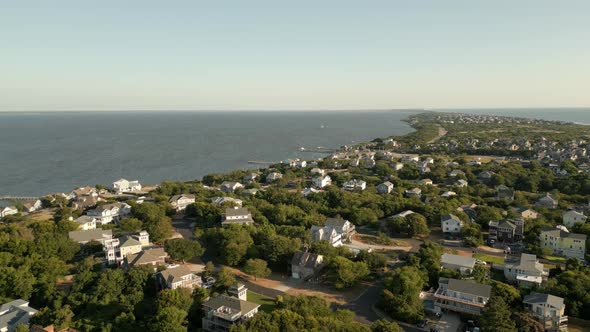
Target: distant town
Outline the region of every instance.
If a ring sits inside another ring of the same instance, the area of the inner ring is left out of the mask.
[[[286,331],[437,331],[590,331],[590,268],[587,263],[590,231],[590,125],[510,117],[450,113],[424,112],[406,119],[415,131],[407,135],[377,138],[369,142],[338,148],[319,160],[290,159],[258,169],[208,175],[199,180],[146,186],[140,180],[114,179],[114,183],[79,187],[68,193],[54,193],[41,197],[1,197],[8,203],[0,207],[0,331],[205,331],[209,332]]]

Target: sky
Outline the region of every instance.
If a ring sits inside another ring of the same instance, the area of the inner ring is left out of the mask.
[[[111,110],[327,110],[421,108],[524,107],[590,107],[590,0],[556,0],[378,0],[216,1],[107,0],[97,1],[64,0],[0,1],[0,111]]]

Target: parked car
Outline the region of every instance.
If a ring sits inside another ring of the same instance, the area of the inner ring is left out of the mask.
[[[429,321],[427,320],[429,319],[425,319],[421,321],[417,324],[417,327],[421,328],[425,328],[428,324]]]
[[[202,278],[204,279],[203,281],[202,288],[206,288],[205,289],[213,287],[216,281],[217,280],[213,277],[205,277],[207,278]]]

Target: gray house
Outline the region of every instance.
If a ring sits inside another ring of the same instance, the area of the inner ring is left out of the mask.
[[[220,295],[212,298],[203,303],[203,311],[205,315],[202,319],[202,327],[205,332],[216,332],[229,331],[232,325],[242,323],[252,317],[258,312],[259,304],[235,297],[226,295]]]
[[[21,299],[16,300],[0,305],[0,331],[14,331],[18,325],[23,324],[28,325],[31,317],[32,316],[37,313],[37,310],[29,307],[29,302]]]
[[[305,280],[318,274],[325,265],[323,260],[323,256],[305,251],[300,251],[295,253],[291,261],[292,275],[293,279],[300,279]]]
[[[441,262],[441,268],[451,269],[458,271],[463,275],[467,275],[472,273],[474,267],[476,262],[475,258],[457,255],[446,253],[442,255]]]
[[[548,270],[544,268],[544,265],[538,261],[536,255],[522,253],[518,260],[510,262],[506,262],[504,266],[504,275],[507,281],[515,283],[521,286],[540,286],[544,280],[548,275]]]
[[[394,186],[391,182],[387,181],[386,182],[379,184],[376,188],[379,194],[388,194],[392,191]]]

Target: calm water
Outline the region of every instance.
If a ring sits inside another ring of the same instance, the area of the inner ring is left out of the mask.
[[[295,157],[315,158],[321,155],[299,152],[299,147],[338,147],[342,145],[392,135],[404,134],[413,130],[401,120],[412,114],[411,112],[355,112],[252,112],[230,113],[186,113],[178,112],[156,113],[129,112],[55,113],[20,114],[0,113],[0,195],[40,195],[52,192],[65,192],[82,185],[109,184],[121,177],[139,180],[143,183],[154,184],[166,180],[191,180],[210,173],[255,167],[246,163],[250,160],[277,161]]]

